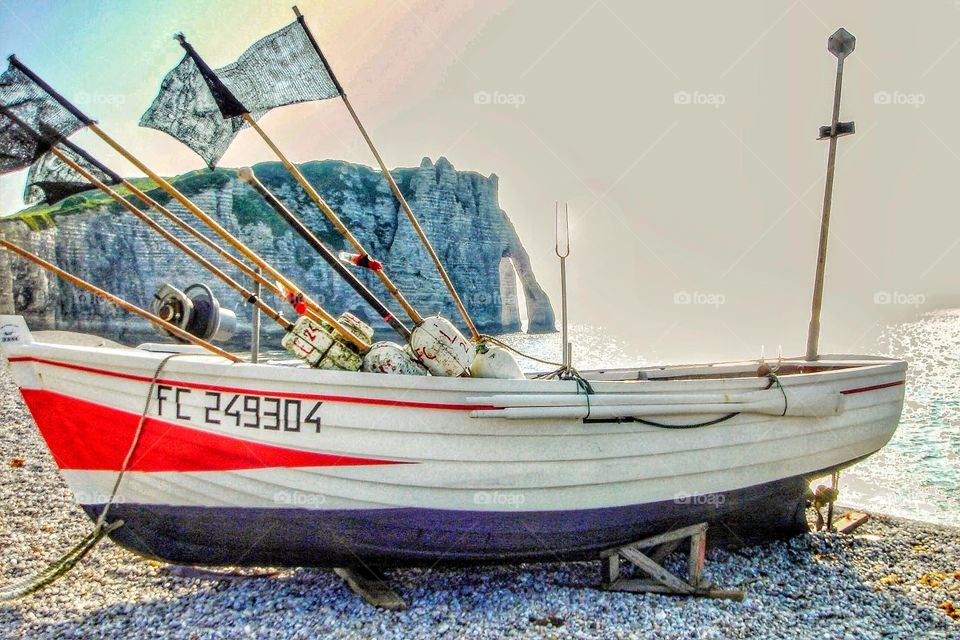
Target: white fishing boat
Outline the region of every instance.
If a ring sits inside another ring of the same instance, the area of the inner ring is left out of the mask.
[[[48,205],[92,185],[217,277],[254,308],[251,353],[256,357],[260,312],[285,330],[282,346],[300,359],[292,365],[250,362],[210,342],[230,338],[237,321],[205,285],[159,287],[147,311],[82,280],[16,244],[0,239],[1,248],[145,319],[182,344],[94,346],[74,333],[65,340],[35,339],[21,315],[0,316],[0,347],[31,413],[75,499],[97,524],[92,533],[41,575],[0,591],[2,600],[36,591],[69,569],[105,535],[136,553],[180,564],[372,567],[448,563],[508,563],[605,557],[611,575],[613,548],[678,594],[708,593],[702,574],[705,522],[713,542],[749,542],[806,531],[804,509],[811,480],[856,463],[886,445],[896,429],[904,401],[905,362],[872,356],[826,356],[818,353],[820,317],[837,140],[855,127],[838,119],[843,60],[854,50],[855,38],[841,28],[827,42],[838,63],[832,122],[820,132],[830,143],[819,251],[806,355],[796,359],[578,372],[567,340],[566,223],[559,224],[564,362],[548,375],[524,375],[504,344],[479,332],[408,202],[383,161],[300,13],[295,22],[257,41],[232,64],[212,70],[181,34],[185,57],[168,74],[140,123],[170,133],[214,166],[245,124],[259,135],[354,252],[336,255],[247,168],[238,174],[405,342],[373,342],[373,330],[349,312],[336,316],[124,147],[14,56],[0,79],[0,171],[31,167],[33,184],[44,185]],[[467,339],[449,319],[421,315],[310,182],[258,125],[257,116],[286,104],[341,98],[472,335]],[[82,127],[92,132],[151,179],[178,206],[209,229],[205,234],[66,138]],[[622,546],[667,538],[691,536],[690,583],[677,583],[642,553]],[[134,197],[235,268],[229,275],[145,214]],[[412,323],[397,316],[342,262],[373,272]],[[267,302],[275,296],[297,315],[291,320]]]
[[[115,543],[138,553],[176,563],[309,566],[398,565],[444,562],[512,562],[595,557],[596,552],[665,530],[706,520],[717,537],[740,542],[795,533],[804,527],[803,507],[810,480],[860,461],[883,447],[895,431],[903,404],[906,363],[881,357],[821,356],[817,360],[787,359],[772,367],[763,361],[581,372],[592,393],[578,380],[513,380],[391,375],[233,362],[183,346],[178,353],[36,342],[21,317],[4,316],[2,348],[21,393],[78,503],[94,518],[104,509],[122,468],[126,470],[112,502],[110,517],[124,523],[110,534]]]

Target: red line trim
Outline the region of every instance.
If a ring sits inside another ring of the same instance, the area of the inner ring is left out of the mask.
[[[905,384],[904,380],[881,384],[841,391],[841,395],[849,395],[866,392],[888,388]]]
[[[402,407],[442,410],[465,411],[493,409],[499,408],[489,405],[449,404],[353,397],[349,396],[335,396],[316,394],[269,391],[247,388],[240,388],[164,379],[157,379],[158,383],[185,388],[243,394],[248,394],[295,399]],[[79,365],[31,357],[22,356],[9,358],[9,362],[32,362],[101,375],[142,382],[151,382],[153,378],[110,371]]]

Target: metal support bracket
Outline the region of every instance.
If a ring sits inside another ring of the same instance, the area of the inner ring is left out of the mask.
[[[730,599],[740,601],[745,597],[745,591],[716,589],[703,575],[705,560],[707,523],[700,523],[641,540],[630,544],[605,550],[599,554],[603,563],[601,589],[607,591],[642,593],[659,593],[671,595]],[[686,581],[675,575],[661,565],[662,561],[680,545],[685,538],[690,538],[688,568]],[[639,579],[621,578],[620,573],[621,559],[625,559],[648,575],[651,579]],[[646,554],[640,549],[648,549]]]
[[[818,140],[826,140],[832,137],[842,137],[847,135],[851,135],[855,133],[855,122],[852,121],[848,122],[837,122],[837,132],[835,136],[831,136],[831,125],[825,125],[820,127],[819,130]]]

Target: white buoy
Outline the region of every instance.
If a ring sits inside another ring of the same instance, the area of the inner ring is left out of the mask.
[[[469,373],[476,352],[473,346],[450,321],[439,316],[433,316],[424,319],[422,323],[412,330],[410,345],[417,358],[424,364],[431,374],[439,376],[457,377]]]
[[[372,345],[370,349],[363,357],[362,371],[367,372],[400,375],[417,375],[424,376],[428,373],[426,368],[414,358],[410,352],[398,344],[390,342],[377,342]]]
[[[522,370],[511,352],[499,346],[485,342],[478,345],[476,356],[471,366],[471,376],[479,378],[514,379],[525,379]]]

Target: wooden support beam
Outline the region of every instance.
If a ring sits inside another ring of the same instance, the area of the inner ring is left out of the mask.
[[[343,567],[345,568],[335,568],[334,572],[345,581],[351,590],[362,598],[369,604],[379,608],[397,611],[406,609],[407,605],[399,595],[388,586],[383,575],[367,568]]]
[[[865,513],[854,511],[847,511],[839,518],[834,521],[834,527],[839,534],[849,534],[858,528],[869,520],[869,515]]]
[[[688,561],[688,582],[695,587],[700,586],[703,582],[703,571],[705,562],[706,544],[706,534],[704,530],[691,536],[690,550]]]
[[[620,558],[618,554],[613,554],[601,560],[602,567],[601,574],[601,580],[602,584],[610,584],[615,582],[619,579],[620,571]]]
[[[664,593],[674,595],[743,600],[745,593],[739,590],[725,590],[715,589],[712,584],[703,577],[706,547],[707,523],[701,523],[654,536],[629,544],[605,550],[600,553],[603,567],[601,589],[608,591]],[[660,563],[686,538],[690,539],[687,579],[683,580],[665,569]],[[620,558],[624,558],[648,575],[652,579],[620,579]],[[639,550],[653,548],[652,558]]]
[[[675,540],[660,545],[647,554],[655,562],[660,564],[682,544],[682,540]]]

